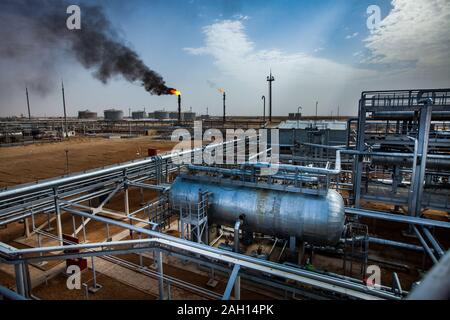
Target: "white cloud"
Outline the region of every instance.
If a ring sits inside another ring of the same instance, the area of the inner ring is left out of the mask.
[[[447,79],[449,78],[450,68],[450,1],[446,0],[392,0],[393,9],[382,21],[379,29],[368,37],[365,41],[366,48],[370,50],[371,56],[363,62],[403,66],[408,66],[412,65],[418,69],[435,68],[440,69],[447,73]]]
[[[340,105],[351,103],[356,106],[356,98],[360,90],[361,83],[365,78],[375,75],[377,72],[356,68],[300,52],[286,53],[278,49],[256,49],[256,45],[250,40],[245,32],[243,21],[239,20],[224,20],[202,28],[206,41],[203,47],[183,49],[188,53],[198,56],[212,56],[215,64],[221,72],[223,79],[219,79],[227,89],[235,89],[235,94],[230,94],[230,98],[235,97],[235,103],[230,103],[230,108],[234,107],[236,114],[248,114],[253,113],[245,109],[260,101],[260,94],[265,94],[267,84],[265,80],[271,67],[275,76],[274,92],[277,96],[277,114],[285,114],[300,104],[311,104],[311,111],[305,105],[304,109],[306,113],[313,113],[313,101],[319,99],[323,107],[323,112],[328,114],[327,108],[333,108],[339,103]],[[345,93],[345,88],[352,87],[353,96]],[[348,100],[344,102],[340,100],[344,95]],[[256,101],[253,95],[259,97]]]
[[[428,19],[424,19],[419,10],[413,10],[414,14],[410,12],[416,6],[407,0],[393,0],[394,9],[383,21],[382,29],[368,38],[364,43],[366,47],[349,55],[362,62],[371,62],[371,68],[367,69],[360,65],[356,66],[348,65],[302,52],[292,52],[288,53],[276,48],[260,48],[248,37],[243,20],[221,20],[203,28],[204,46],[184,49],[188,53],[199,57],[210,56],[220,73],[211,76],[229,92],[228,111],[232,114],[260,114],[260,96],[267,93],[266,77],[272,68],[275,78],[274,89],[274,114],[282,115],[295,111],[298,106],[302,106],[305,114],[314,114],[314,101],[319,100],[320,114],[329,114],[337,105],[341,105],[341,113],[356,114],[358,99],[361,91],[372,90],[446,87],[450,86],[449,31],[448,25],[450,16],[446,0],[417,0]],[[198,102],[203,105],[209,105],[208,93]],[[402,68],[380,68],[386,64]],[[416,17],[412,27],[410,20]],[[409,28],[415,32],[404,31]],[[314,52],[320,52],[319,46]],[[415,61],[415,65],[411,65],[410,61]]]
[[[357,32],[353,32],[355,33],[346,36],[345,38],[347,39],[351,39],[359,35],[359,33]]]

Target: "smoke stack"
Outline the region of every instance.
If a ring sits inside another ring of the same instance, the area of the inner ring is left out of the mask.
[[[29,120],[31,120],[31,115],[30,108],[29,97],[28,90],[26,87],[26,97],[27,101],[28,115]]]
[[[181,95],[182,94],[178,95],[178,122],[181,123]]]
[[[223,124],[225,124],[226,118],[226,94],[227,93],[223,92]]]

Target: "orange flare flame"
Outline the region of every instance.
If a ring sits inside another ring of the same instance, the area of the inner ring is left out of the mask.
[[[175,89],[169,89],[169,93],[173,95],[180,96],[181,94],[181,92],[179,90]]]

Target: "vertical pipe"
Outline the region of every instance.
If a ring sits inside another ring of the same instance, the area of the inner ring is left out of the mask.
[[[318,101],[316,101],[315,112],[315,127],[317,127],[317,123],[318,111]]]
[[[236,280],[234,286],[234,299],[236,300],[240,300],[240,279],[241,281],[239,274],[236,278]]]
[[[178,95],[178,122],[181,123],[181,95]]]
[[[354,186],[355,207],[358,208],[360,207],[361,188],[362,181],[363,161],[363,155],[359,153],[355,158],[354,169],[352,174],[352,178]],[[357,126],[358,126],[357,137],[357,142],[356,149],[361,153],[364,151],[365,141],[365,130],[366,116],[365,101],[365,97],[363,93],[359,102],[359,110]]]
[[[130,211],[129,208],[129,193],[128,186],[126,183],[124,187],[125,188],[124,203],[126,216],[130,218],[129,219],[130,223],[131,226],[132,224],[132,220],[129,216]],[[134,231],[130,230],[130,236],[133,240],[133,232]]]
[[[237,253],[239,253],[239,232],[241,224],[241,220],[237,220],[234,227],[234,251]],[[234,292],[235,300],[240,300],[240,278],[239,274],[236,278],[236,280],[234,286]]]
[[[57,234],[59,241],[60,245],[63,246],[62,227],[61,219],[61,215],[59,203],[58,198],[58,192],[56,188],[54,188],[54,201],[55,209],[57,224]]]
[[[223,124],[225,124],[226,120],[226,94],[227,93],[223,92]]]
[[[416,203],[415,208],[415,215],[420,216],[421,211],[422,207],[422,203],[421,203],[424,185],[424,181],[426,169],[427,156],[428,150],[429,136],[431,121],[432,111],[432,107],[429,101],[427,100],[424,105],[420,112],[419,137],[419,148],[418,152],[422,155],[421,158],[418,173],[416,173],[415,182],[417,189],[415,196]]]
[[[237,220],[234,227],[234,251],[237,253],[239,253],[239,233],[241,222],[241,220]]]
[[[31,115],[30,108],[29,97],[28,90],[26,87],[26,97],[27,101],[28,117],[30,121],[31,119]]]
[[[417,138],[407,137],[414,141],[414,155],[412,167],[411,180],[408,203],[409,215],[414,216],[416,211],[415,206],[416,208],[416,201],[415,197],[417,196],[417,186],[415,185],[416,175],[417,164],[418,146],[418,142]]]
[[[64,133],[65,137],[63,138],[67,138],[68,136],[68,134],[67,129],[68,131],[67,124],[67,118],[66,109],[65,96],[64,85],[62,81],[62,97],[63,101],[64,119]]]
[[[19,295],[24,296],[25,296],[25,287],[23,273],[23,264],[21,263],[19,263],[14,265],[15,270],[16,286],[16,290]]]
[[[160,300],[164,300],[164,284],[163,275],[164,277],[163,270],[163,263],[162,252],[158,250],[156,253],[156,262],[157,270],[159,274],[159,296]]]
[[[263,121],[265,124],[266,112],[265,114],[266,109],[265,104],[265,99],[266,99],[264,95],[262,96],[263,104]]]
[[[274,77],[273,77],[271,72],[270,71],[270,76],[267,77],[267,81],[269,82],[269,122],[272,122],[272,82],[275,81]]]

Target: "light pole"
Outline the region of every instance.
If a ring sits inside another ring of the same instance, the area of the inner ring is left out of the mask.
[[[270,76],[267,77],[267,80],[269,84],[269,122],[272,122],[272,82],[275,81],[275,78],[273,77],[271,72],[270,71]]]
[[[263,104],[263,121],[265,124],[265,109],[266,111],[265,106],[266,99],[264,95],[262,96]]]

